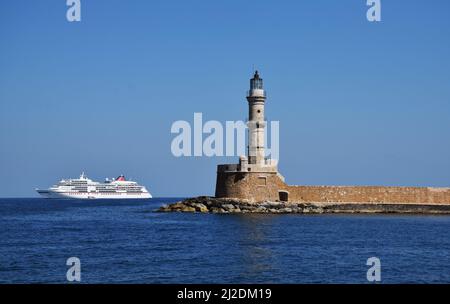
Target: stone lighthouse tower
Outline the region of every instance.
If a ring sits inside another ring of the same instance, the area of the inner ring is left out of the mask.
[[[265,145],[264,141],[265,131],[265,124],[264,109],[266,96],[263,87],[263,79],[259,75],[257,70],[250,82],[250,89],[248,92],[247,97],[249,109],[248,134],[248,163],[253,164],[264,165],[265,161]]]
[[[248,103],[249,114],[248,129],[248,150],[246,156],[240,156],[238,164],[222,164],[217,166],[217,175],[215,196],[221,198],[233,198],[244,199],[250,202],[254,202],[272,200],[272,201],[279,200],[287,201],[287,187],[284,181],[284,177],[278,172],[277,165],[277,160],[265,159],[265,130],[266,126],[264,112],[266,96],[263,86],[263,81],[257,70],[250,82],[250,88],[246,96]]]

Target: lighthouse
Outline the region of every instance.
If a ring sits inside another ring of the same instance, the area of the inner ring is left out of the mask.
[[[264,110],[265,110],[266,93],[263,86],[263,80],[256,70],[252,78],[250,80],[250,87],[246,95],[248,103],[248,138],[247,155],[240,155],[238,164],[221,164],[217,166],[217,175],[215,196],[221,198],[234,198],[245,199],[251,202],[273,200],[287,200],[284,178],[278,171],[276,159],[266,159],[265,154],[265,130],[266,126]]]
[[[264,165],[265,161],[265,145],[264,141],[265,131],[265,123],[264,110],[266,95],[263,86],[263,79],[259,75],[258,71],[256,71],[252,79],[250,79],[250,88],[247,95],[247,98],[249,110],[249,119],[247,123],[248,129],[248,164]]]

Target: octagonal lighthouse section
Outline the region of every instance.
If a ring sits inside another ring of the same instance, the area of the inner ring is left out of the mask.
[[[259,75],[257,70],[250,82],[250,89],[247,95],[247,99],[249,107],[249,121],[247,122],[248,130],[248,138],[249,142],[247,155],[248,157],[248,164],[262,166],[266,166],[264,136],[265,128],[264,109],[266,96],[263,87],[263,79]]]
[[[218,172],[278,172],[277,167],[277,160],[270,159],[265,157],[265,130],[266,126],[265,117],[265,109],[266,93],[263,86],[263,80],[257,71],[255,71],[253,78],[250,79],[250,89],[248,90],[246,98],[248,102],[248,115],[249,119],[247,123],[248,129],[248,137],[247,156],[240,156],[238,164],[226,164],[218,166]]]

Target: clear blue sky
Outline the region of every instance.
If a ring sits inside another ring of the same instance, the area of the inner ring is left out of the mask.
[[[450,0],[382,0],[382,23],[367,22],[365,0],[258,1],[218,0],[166,1],[82,0],[82,22],[67,23],[65,0],[55,1],[4,0],[0,3],[0,196],[35,196],[34,187],[48,187],[62,177],[75,177],[83,170],[96,180],[123,173],[146,185],[155,196],[187,196],[214,193],[216,164],[226,162],[237,162],[237,158],[176,158],[170,153],[171,125],[175,120],[193,120],[193,112],[203,112],[205,120],[242,120],[247,116],[246,92],[253,65],[260,69],[269,96],[266,109],[269,120],[280,120],[281,142],[280,169],[289,184],[390,185],[450,186]]]

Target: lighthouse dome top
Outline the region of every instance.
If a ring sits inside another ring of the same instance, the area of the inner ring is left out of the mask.
[[[256,70],[252,79],[250,79],[250,89],[248,93],[248,96],[251,97],[265,97],[265,92],[263,88],[263,80],[264,79],[260,78],[258,71]]]

